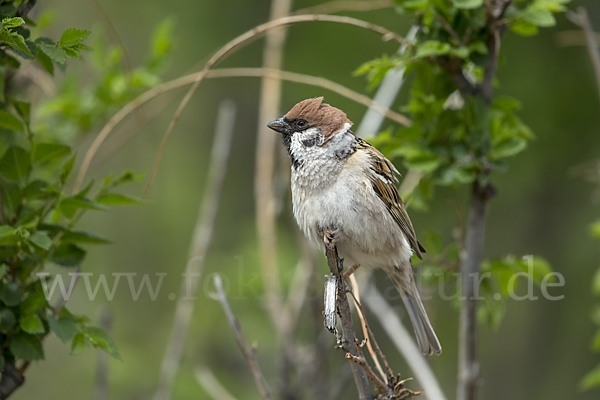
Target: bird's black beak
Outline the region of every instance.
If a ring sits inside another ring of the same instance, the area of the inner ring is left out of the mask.
[[[267,128],[268,127],[273,130],[279,132],[283,134],[288,135],[293,133],[291,126],[282,118],[279,118],[267,124]]]

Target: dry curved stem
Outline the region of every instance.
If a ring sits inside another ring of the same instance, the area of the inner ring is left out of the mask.
[[[209,71],[204,78],[249,77],[276,76],[287,81],[318,86],[336,93],[342,96],[374,109],[394,121],[407,126],[411,125],[412,121],[406,117],[372,100],[368,97],[327,79],[298,73],[260,68],[227,68]],[[176,89],[192,84],[198,75],[194,73],[161,84],[145,92],[119,110],[107,123],[95,138],[85,155],[74,186],[73,193],[77,193],[81,187],[82,183],[94,157],[112,130],[126,117],[137,108],[161,94]]]
[[[266,31],[278,27],[301,22],[331,22],[357,26],[377,33],[383,36],[384,40],[394,40],[402,44],[408,43],[402,37],[384,28],[355,18],[327,15],[312,14],[314,15],[302,15],[279,18],[258,26],[232,40],[213,55],[205,65],[203,69],[197,73],[194,82],[179,105],[169,124],[161,142],[149,179],[144,196],[146,196],[154,181],[163,154],[170,136],[176,124],[185,108],[201,82],[206,76],[209,70],[220,61],[234,49],[245,43]]]
[[[338,1],[331,1],[311,7],[298,10],[292,13],[292,15],[305,14],[329,14],[346,11],[358,11],[362,12],[386,8],[394,7],[394,4],[393,0],[374,0],[356,1],[340,0]]]
[[[388,382],[387,376],[393,376],[393,372],[390,367],[384,354],[380,349],[373,333],[367,321],[364,311],[360,302],[360,293],[358,283],[354,275],[350,275],[350,279],[352,288],[351,294],[357,309],[363,332],[363,336],[368,339],[366,343],[368,349],[377,369],[386,385]],[[382,359],[387,372],[387,374],[384,372],[379,362],[377,355]],[[376,350],[372,349],[374,344]]]
[[[262,397],[265,400],[274,400],[261,371],[256,361],[256,357],[255,352],[250,349],[246,343],[238,320],[234,315],[226,295],[221,277],[218,274],[214,276],[214,284],[217,291],[213,296],[213,297],[220,302],[235,335],[237,343],[245,358],[251,370]]]

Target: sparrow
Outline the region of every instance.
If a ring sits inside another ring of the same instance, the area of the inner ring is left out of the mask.
[[[424,355],[441,354],[441,346],[432,327],[422,302],[414,279],[411,258],[413,254],[421,259],[425,249],[418,241],[410,219],[395,184],[399,173],[392,163],[376,149],[351,131],[352,123],[343,111],[323,102],[323,96],[300,101],[284,116],[269,123],[268,127],[282,134],[283,141],[291,160],[291,186],[294,217],[302,231],[312,241],[323,244],[321,232],[327,230],[334,232],[338,254],[349,266],[384,269],[400,294],[413,326],[420,350]]]

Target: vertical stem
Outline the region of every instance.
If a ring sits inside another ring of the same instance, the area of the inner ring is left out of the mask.
[[[338,315],[340,316],[343,336],[343,349],[357,358],[359,354],[356,335],[353,324],[352,317],[346,293],[346,284],[343,278],[343,264],[338,255],[337,249],[334,244],[332,247],[325,245],[325,252],[328,264],[331,274],[337,277],[338,286],[337,291],[337,298],[336,302]],[[358,363],[350,362],[352,372],[359,395],[359,400],[365,400],[370,399],[370,385],[365,371]]]
[[[459,326],[459,355],[457,400],[475,400],[477,396],[477,391],[480,381],[480,370],[478,358],[478,328],[477,324],[478,290],[481,259],[484,241],[485,219],[487,204],[492,192],[491,186],[482,187],[476,180],[473,184],[468,216],[465,246],[460,268],[462,284],[462,301]]]
[[[273,184],[273,180],[275,165],[275,146],[277,137],[273,132],[266,128],[267,124],[278,116],[281,94],[281,79],[272,77],[263,77],[261,85],[261,95],[259,109],[259,118],[258,135],[256,151],[256,172],[255,189],[257,228],[262,271],[265,287],[267,307],[272,321],[276,325],[282,316],[282,292],[277,265],[276,217]],[[286,35],[286,28],[267,31],[263,60],[263,67],[268,68],[281,69],[283,58],[283,47]],[[271,20],[283,17],[290,13],[292,0],[273,0],[271,4],[270,16]]]

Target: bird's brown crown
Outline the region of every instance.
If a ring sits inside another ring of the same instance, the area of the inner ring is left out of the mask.
[[[325,142],[335,133],[343,129],[346,123],[352,124],[343,111],[328,104],[322,102],[324,97],[318,97],[304,100],[296,104],[285,116],[288,121],[303,120],[307,121],[309,127],[315,127],[320,128],[323,133]]]

